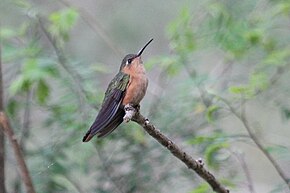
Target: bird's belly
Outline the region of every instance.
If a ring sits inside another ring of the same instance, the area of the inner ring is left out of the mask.
[[[144,76],[140,76],[142,77],[135,78],[133,77],[130,81],[129,85],[128,85],[126,93],[122,103],[124,105],[130,104],[134,105],[138,105],[145,95],[147,89],[148,83],[148,81],[146,77]]]

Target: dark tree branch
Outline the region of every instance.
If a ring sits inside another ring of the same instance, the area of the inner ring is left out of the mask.
[[[34,189],[30,175],[27,167],[22,153],[19,144],[16,139],[12,127],[11,129],[10,123],[8,118],[2,110],[0,113],[0,123],[4,132],[9,140],[12,146],[18,165],[20,171],[20,175],[23,181],[27,191],[27,193],[36,193]]]
[[[5,142],[4,133],[0,131],[0,192],[4,193],[6,192],[5,183]],[[0,111],[3,111],[4,107],[3,86],[3,84],[2,79],[3,81],[2,74],[2,57],[1,40],[1,36],[0,38]],[[0,130],[3,130],[2,126],[0,124]]]
[[[150,123],[148,119],[141,115],[139,111],[139,107],[135,109],[131,107],[125,106],[126,116],[125,114],[124,120],[127,121],[129,119],[134,121],[144,128],[144,130],[161,144],[169,150],[172,154],[186,165],[189,169],[193,170],[202,178],[212,187],[213,191],[220,193],[229,193],[229,190],[222,186],[220,182],[218,182],[214,175],[204,168],[204,163],[200,160],[194,160],[190,155],[185,152],[171,140],[166,136],[162,134],[160,130],[156,129],[154,125]]]

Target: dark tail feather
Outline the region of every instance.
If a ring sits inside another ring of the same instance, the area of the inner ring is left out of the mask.
[[[95,124],[93,124],[91,128],[88,131],[83,138],[82,142],[88,142],[93,136],[97,134],[99,138],[100,137],[104,137],[111,133],[113,131],[123,122],[123,118],[125,114],[124,110],[120,108],[119,108],[108,124],[104,126],[104,127],[100,129],[96,132],[92,132],[97,128],[99,128],[99,125]]]
[[[83,142],[87,142],[90,141],[90,140],[94,135],[91,134],[91,129],[90,131],[89,129],[85,135],[82,140]]]
[[[98,137],[101,138],[101,137],[105,137],[111,133],[123,122],[123,118],[125,114],[124,110],[119,108],[116,114],[108,125],[98,133]]]

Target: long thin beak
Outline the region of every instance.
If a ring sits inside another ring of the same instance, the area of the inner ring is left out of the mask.
[[[153,40],[153,37],[142,49],[138,52],[137,57],[141,56],[141,55],[145,49]]]

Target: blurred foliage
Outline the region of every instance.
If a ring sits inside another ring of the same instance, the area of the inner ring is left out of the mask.
[[[112,67],[100,61],[94,61],[86,65],[84,59],[79,57],[78,52],[84,55],[95,55],[96,51],[81,36],[94,25],[82,20],[90,18],[76,7],[57,4],[44,6],[41,2],[32,2],[24,0],[5,2],[17,17],[1,16],[11,22],[2,24],[0,34],[3,53],[4,75],[7,91],[6,109],[12,120],[18,136],[20,137],[37,192],[49,193],[56,192],[99,192],[103,193],[178,192],[201,193],[211,191],[208,185],[198,179],[134,123],[124,124],[113,134],[102,140],[96,139],[86,144],[81,143],[82,136],[94,118],[104,95],[108,73],[116,73],[117,65]],[[272,109],[270,118],[278,126],[289,126],[290,110],[289,97],[289,74],[290,48],[289,24],[290,2],[285,0],[235,1],[216,1],[211,0],[193,3],[178,2],[180,9],[164,28],[169,46],[169,53],[158,53],[150,59],[144,59],[149,75],[155,76],[149,79],[157,88],[158,92],[151,88],[142,103],[142,110],[155,125],[179,144],[184,144],[193,157],[202,157],[205,161],[205,166],[210,168],[217,177],[223,176],[225,185],[229,185],[241,192],[248,192],[246,185],[246,170],[234,156],[237,150],[246,152],[241,143],[252,144],[241,123],[237,123],[228,104],[238,113],[242,113],[246,107],[251,110],[246,111],[250,123],[254,122],[264,127],[258,131],[258,138],[269,131],[274,130],[266,119],[259,115],[252,116],[253,112],[266,113],[265,108]],[[266,151],[275,157],[279,163],[289,163],[289,144],[280,144],[280,138],[273,142],[270,138],[263,137]],[[14,185],[21,180],[17,177],[9,177],[7,183],[9,192],[23,192],[19,186]],[[287,189],[284,184],[275,183],[269,185],[273,193]],[[290,132],[276,128],[281,138]],[[253,179],[252,184],[258,189],[259,180]],[[272,116],[272,112],[281,115],[283,122],[279,118]],[[29,135],[24,135],[25,127],[28,123]],[[89,53],[81,52],[85,47],[93,51]],[[125,37],[134,48],[136,44],[131,43],[131,37]],[[17,174],[15,167],[10,165],[12,173]],[[281,164],[282,169],[287,170],[287,164]],[[83,23],[90,24],[84,31]],[[262,162],[261,157],[249,156],[257,159]],[[121,26],[129,26],[119,20]],[[106,56],[110,62],[111,52]],[[145,25],[143,31],[149,31]],[[116,10],[116,17],[120,16]],[[103,47],[97,43],[97,47]]]

